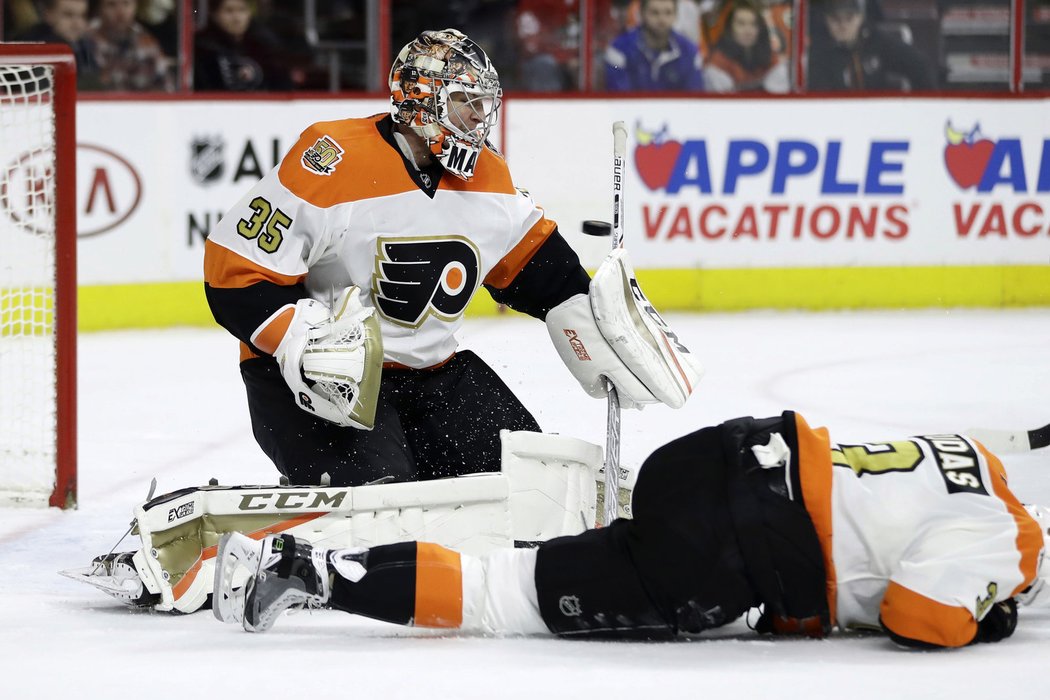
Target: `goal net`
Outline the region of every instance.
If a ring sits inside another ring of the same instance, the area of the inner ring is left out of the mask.
[[[74,506],[76,497],[75,382],[76,281],[75,260],[75,62],[67,47],[33,44],[0,44],[0,504]]]

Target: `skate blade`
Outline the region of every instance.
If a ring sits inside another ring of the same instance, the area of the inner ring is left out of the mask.
[[[136,578],[119,577],[98,573],[103,569],[97,565],[59,571],[60,575],[89,585],[115,598],[128,605],[139,606],[144,604],[141,600],[143,596],[143,584]]]

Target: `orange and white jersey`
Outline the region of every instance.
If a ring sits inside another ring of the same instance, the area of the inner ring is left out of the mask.
[[[380,116],[319,123],[308,128],[280,164],[237,202],[209,236],[205,259],[205,280],[210,289],[242,289],[264,281],[286,289],[301,285],[307,295],[327,304],[347,285],[360,286],[364,303],[375,308],[380,321],[386,361],[413,368],[431,367],[448,359],[457,349],[456,332],[468,303],[482,283],[502,290],[556,228],[527,194],[514,188],[504,159],[487,148],[480,154],[475,177],[468,182],[433,168],[417,172],[407,167],[389,132],[389,117]],[[293,299],[258,296],[262,306],[249,337],[235,333],[263,352],[272,353],[290,321]]]
[[[806,504],[822,542],[828,573],[829,606],[839,627],[885,627],[903,637],[943,646],[960,646],[973,640],[977,623],[994,603],[1012,597],[1032,583],[1036,576],[1043,539],[1039,528],[1007,486],[1005,472],[1000,460],[974,441],[959,435],[931,435],[883,443],[851,445],[829,443],[825,429],[811,429],[797,416],[801,477]]]

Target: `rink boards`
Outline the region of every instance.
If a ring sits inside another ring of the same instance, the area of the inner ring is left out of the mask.
[[[877,98],[863,99],[525,99],[509,96],[495,141],[505,151],[518,186],[529,190],[593,270],[599,264],[608,242],[578,234],[581,220],[611,217],[611,122],[625,120],[629,131],[626,191],[626,239],[646,293],[663,310],[1050,305],[1050,105],[1046,99]],[[82,101],[78,107],[78,196],[81,329],[211,323],[200,285],[203,243],[210,226],[292,146],[301,130],[311,122],[378,113],[387,107],[385,99],[229,100],[168,99],[152,101]],[[481,292],[469,312],[494,313],[497,307]],[[6,202],[2,215],[17,216],[17,202]]]

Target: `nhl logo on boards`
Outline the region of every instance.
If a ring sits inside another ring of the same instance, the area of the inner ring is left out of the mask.
[[[313,146],[305,151],[301,158],[301,163],[306,170],[313,173],[326,176],[330,176],[341,159],[345,152],[332,137],[325,135],[319,139]]]
[[[582,607],[578,597],[574,595],[563,595],[559,600],[559,611],[565,616],[570,617],[574,617],[582,615]]]
[[[224,170],[224,139],[220,136],[213,137],[195,137],[191,143],[191,150],[190,169],[191,175],[195,181],[201,184],[207,184],[220,178]]]

